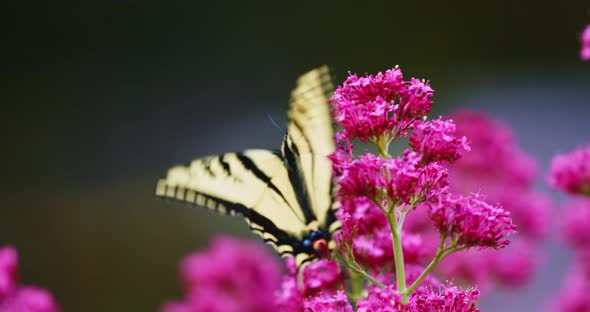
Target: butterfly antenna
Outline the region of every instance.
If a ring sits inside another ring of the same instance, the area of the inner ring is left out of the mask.
[[[270,114],[270,113],[267,112],[266,114],[268,118],[275,127],[282,132],[285,132],[285,130],[278,125],[275,121]]]

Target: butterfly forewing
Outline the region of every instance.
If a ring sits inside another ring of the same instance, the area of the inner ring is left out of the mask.
[[[337,229],[338,225],[332,226],[335,221],[333,214],[332,170],[331,161],[326,157],[335,151],[334,137],[328,101],[334,89],[328,67],[323,66],[302,76],[298,80],[296,88],[292,91],[288,115],[289,119],[288,128],[288,137],[283,145],[291,146],[291,152],[297,154],[300,174],[305,182],[312,208],[320,226],[324,226],[333,232]],[[285,146],[282,151],[285,153]]]

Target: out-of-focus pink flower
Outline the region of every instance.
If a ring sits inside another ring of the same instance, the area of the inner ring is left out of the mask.
[[[564,239],[568,244],[576,249],[586,249],[590,250],[590,199],[578,198],[576,200],[572,200],[568,203],[566,203],[565,208],[562,212],[561,232]]]
[[[490,203],[498,203],[504,210],[509,212],[513,223],[518,227],[518,235],[513,237],[518,241],[526,241],[527,246],[519,249],[511,246],[501,252],[469,250],[454,254],[440,263],[438,270],[447,278],[473,285],[485,291],[498,284],[505,286],[514,286],[523,285],[532,278],[537,267],[536,252],[539,243],[548,232],[551,216],[551,203],[546,194],[533,191],[533,183],[537,173],[537,164],[531,157],[520,150],[516,143],[513,132],[509,126],[492,118],[483,112],[463,110],[448,115],[456,122],[456,136],[466,136],[470,143],[471,151],[449,166],[449,191],[464,194],[479,192],[486,195],[486,201]]]
[[[496,255],[491,256],[487,258],[491,269],[490,271],[496,281],[503,286],[514,287],[520,287],[525,285],[533,276],[539,265],[539,261],[540,255],[539,251],[540,247],[524,238],[519,237],[513,240],[509,246]]]
[[[590,275],[586,272],[581,272],[574,268],[565,277],[562,283],[562,286],[557,296],[553,300],[553,310],[561,312],[575,312],[590,311],[590,296],[588,295],[590,292]]]
[[[446,285],[443,284],[431,274],[428,274],[424,279],[418,286],[416,289],[417,292],[422,292],[426,290],[440,289]],[[406,275],[407,285],[412,285],[416,280],[420,276],[424,270],[424,266],[420,265],[412,264],[408,264],[406,267]]]
[[[18,284],[18,256],[16,250],[11,247],[0,248],[0,312],[59,312],[60,310],[52,295],[47,290],[33,286],[22,286]]]
[[[496,193],[494,192],[486,193],[489,199],[500,203],[504,209],[510,212],[513,222],[518,228],[519,235],[523,236],[532,244],[543,239],[547,233],[550,227],[552,203],[546,194],[529,190],[516,190],[507,188]]]
[[[512,223],[510,213],[499,207],[488,204],[479,195],[463,196],[449,194],[436,203],[429,204],[429,214],[442,236],[450,238],[460,246],[475,247],[490,247],[496,249],[504,247],[510,243],[506,236],[516,232],[516,228]]]
[[[580,57],[582,61],[586,61],[590,60],[590,25],[587,25],[583,32],[582,33],[580,38],[581,44]]]
[[[306,311],[323,311],[321,310],[308,310],[311,309],[320,309],[323,307],[338,307],[342,302],[340,292],[344,287],[344,279],[339,266],[336,262],[324,259],[310,264],[302,268],[303,272],[299,272],[300,280],[293,258],[287,258],[286,262],[289,269],[289,274],[283,277],[280,289],[275,296],[276,307],[277,311],[288,312],[302,312],[305,306]],[[346,300],[347,305],[349,300]]]
[[[470,150],[466,137],[459,138],[455,136],[456,127],[452,121],[439,119],[430,121],[418,122],[414,125],[414,129],[409,139],[409,146],[415,151],[422,156],[422,161],[427,163],[431,161],[441,161],[454,162],[462,156],[462,152]]]
[[[314,296],[304,303],[304,312],[352,312],[354,311],[344,291],[338,291],[334,293],[321,293],[315,296]]]
[[[289,271],[288,275],[283,276],[280,289],[276,294],[275,299],[276,307],[277,311],[288,312],[301,312],[303,308],[304,298],[303,294],[298,285],[296,264],[294,258],[290,257],[291,258],[286,258],[285,262]]]
[[[467,249],[451,254],[443,260],[437,268],[440,275],[446,279],[449,279],[460,285],[471,285],[476,287],[483,292],[487,292],[491,287],[493,279],[491,270],[489,268],[489,261],[490,257],[495,257],[495,250],[489,250]],[[500,252],[506,252],[506,248]]]
[[[25,286],[18,289],[15,293],[0,304],[0,312],[54,312],[59,311],[59,309],[51,294],[47,290],[32,286]]]
[[[208,249],[189,256],[182,261],[180,272],[185,285],[186,297],[183,302],[165,306],[162,310],[168,312],[172,309],[184,309],[183,305],[194,311],[230,312],[237,311],[275,311],[274,295],[280,284],[280,269],[273,255],[262,245],[257,242],[245,242],[226,237],[219,237],[212,241]]]
[[[0,249],[0,302],[14,291],[18,286],[18,256],[16,250],[10,247],[4,247]]]
[[[539,259],[538,246],[521,237],[510,242],[512,243],[500,252],[493,250],[481,250],[473,249],[465,250],[452,254],[443,260],[442,265],[438,267],[438,271],[446,278],[452,278],[454,282],[464,285],[472,285],[484,292],[488,292],[497,284],[507,287],[516,287],[523,286],[531,279],[539,264]]]
[[[555,188],[571,194],[585,194],[590,196],[590,145],[582,148],[579,148],[568,154],[557,155],[553,158],[548,178],[548,183]]]
[[[194,311],[190,305],[190,304],[182,302],[169,302],[162,306],[161,311],[164,312],[194,312]]]
[[[304,295],[308,296],[322,292],[335,291],[342,288],[344,281],[342,277],[338,263],[324,259],[308,265],[303,268],[303,287]]]
[[[434,92],[427,82],[413,78],[409,81],[404,82],[402,72],[398,67],[382,73],[360,77],[351,74],[343,84],[337,88],[333,96],[330,100],[333,106],[334,119],[344,127],[343,135],[350,139],[357,138],[363,142],[376,139],[387,134],[393,134],[394,138],[406,135],[408,131],[416,120],[428,113],[433,103],[430,100]]]
[[[454,191],[466,193],[476,191],[487,193],[489,190],[488,185],[515,188],[530,187],[536,175],[536,165],[533,159],[518,149],[511,129],[506,125],[494,119],[482,112],[467,110],[459,110],[447,116],[456,123],[456,137],[467,136],[472,151],[464,154],[462,158],[450,167],[451,182]]]

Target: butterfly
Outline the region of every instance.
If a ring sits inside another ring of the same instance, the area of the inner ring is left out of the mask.
[[[223,214],[240,215],[245,219],[251,230],[269,244],[283,257],[292,256],[298,268],[316,260],[335,249],[336,245],[332,238],[341,225],[335,216],[336,203],[334,199],[333,174],[331,162],[327,157],[335,151],[334,136],[328,101],[334,90],[328,66],[322,66],[300,76],[289,102],[287,130],[279,150],[250,149],[238,152],[198,158],[186,165],[172,167],[165,177],[157,181],[156,196],[175,200],[205,207]]]

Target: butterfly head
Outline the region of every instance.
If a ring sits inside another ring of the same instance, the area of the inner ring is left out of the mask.
[[[330,253],[328,245],[329,234],[322,230],[317,230],[311,232],[303,241],[303,246],[307,253],[311,254],[315,254],[321,257],[327,257]]]

